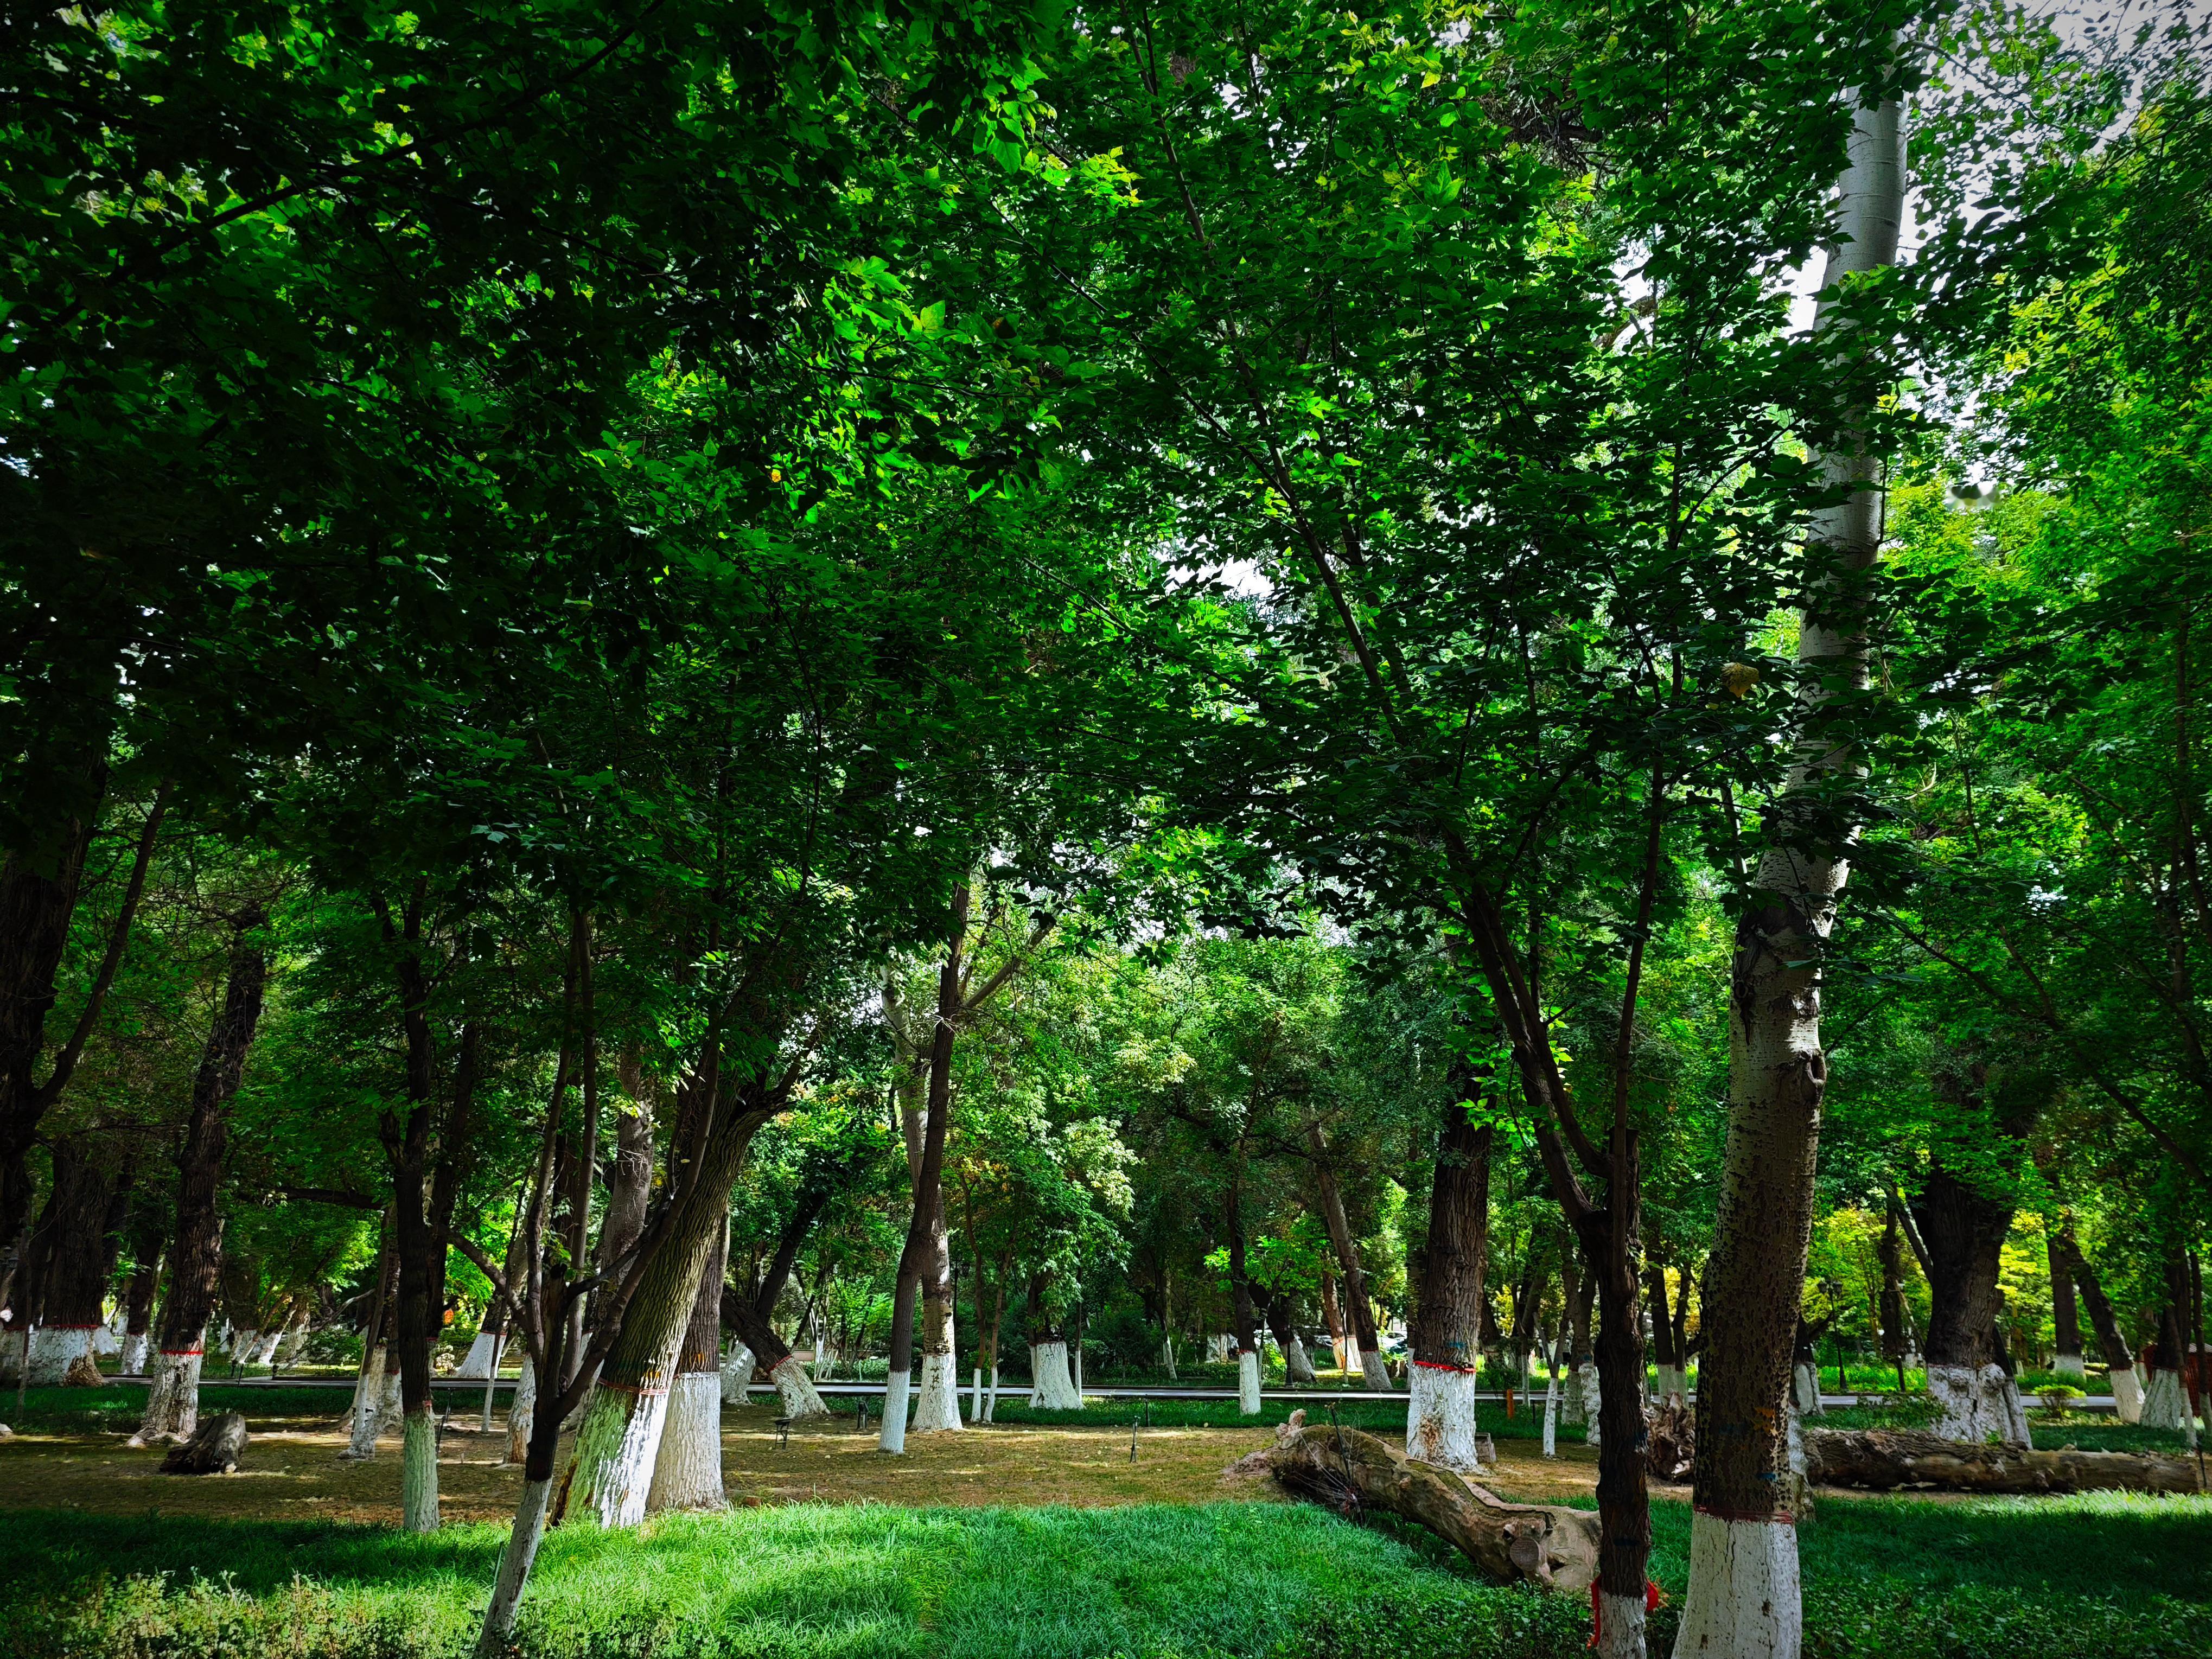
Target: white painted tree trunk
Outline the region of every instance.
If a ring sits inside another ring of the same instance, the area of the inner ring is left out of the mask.
[[[1389,1391],[1392,1385],[1385,1358],[1379,1351],[1364,1351],[1360,1356],[1360,1364],[1365,1386],[1369,1391],[1378,1392]]]
[[[374,1457],[376,1440],[382,1424],[381,1403],[388,1356],[386,1346],[379,1343],[371,1350],[363,1370],[358,1373],[351,1416],[351,1431],[349,1447],[341,1455],[353,1460],[364,1460]]]
[[[745,1406],[749,1400],[749,1390],[757,1368],[755,1357],[750,1349],[742,1342],[737,1342],[724,1358],[720,1371],[720,1401],[725,1406]]]
[[[1260,1358],[1256,1352],[1248,1351],[1240,1353],[1238,1360],[1238,1411],[1242,1415],[1258,1415],[1261,1409]]]
[[[29,1385],[35,1387],[60,1387],[80,1356],[91,1352],[94,1326],[49,1326],[34,1328],[29,1334]]]
[[[25,1363],[29,1335],[27,1329],[0,1331],[0,1381],[13,1384],[20,1380],[21,1365]]]
[[[295,1364],[306,1346],[311,1333],[311,1317],[304,1309],[288,1327],[273,1358],[273,1364],[280,1367]]]
[[[1582,1391],[1582,1376],[1580,1370],[1571,1366],[1565,1366],[1562,1384],[1562,1416],[1565,1422],[1571,1424],[1585,1422],[1589,1414],[1585,1409]]]
[[[1547,1380],[1542,1433],[1542,1455],[1547,1459],[1557,1457],[1557,1431],[1561,1401],[1558,1364],[1554,1363],[1549,1369]]]
[[[1076,1394],[1068,1363],[1068,1352],[1066,1341],[1050,1341],[1033,1346],[1034,1404],[1042,1409],[1056,1410],[1080,1409],[1080,1397]]]
[[[121,1350],[120,1373],[126,1376],[144,1376],[150,1346],[149,1334],[144,1333],[125,1334]]]
[[[819,1382],[831,1380],[835,1373],[836,1357],[826,1341],[817,1343],[813,1370],[813,1381]]]
[[[1589,1445],[1595,1447],[1600,1445],[1600,1423],[1601,1409],[1601,1394],[1599,1373],[1594,1361],[1588,1361],[1578,1368],[1578,1384],[1586,1428],[1585,1439]]]
[[[478,1330],[454,1376],[459,1380],[483,1380],[492,1376],[496,1359],[498,1336],[489,1331]]]
[[[289,1324],[263,1333],[251,1363],[258,1366],[273,1366],[277,1351],[288,1333]]]
[[[643,1520],[653,1468],[666,1420],[669,1400],[668,1383],[676,1358],[672,1340],[664,1362],[647,1369],[647,1382],[635,1388],[596,1383],[578,1431],[567,1478],[564,1520],[589,1519],[605,1528],[632,1528]]]
[[[666,1510],[720,1510],[728,1506],[722,1480],[721,1433],[721,1379],[718,1371],[679,1372],[674,1382],[646,1504],[648,1514]]]
[[[1802,1586],[1794,1521],[1774,1520],[1733,1521],[1700,1511],[1692,1515],[1689,1589],[1674,1651],[1677,1659],[1797,1659],[1802,1650]]]
[[[1309,1356],[1299,1336],[1293,1331],[1285,1354],[1286,1382],[1292,1384],[1310,1386],[1316,1384],[1317,1377]]]
[[[1337,1368],[1344,1379],[1347,1380],[1361,1369],[1357,1336],[1348,1329],[1336,1344]]]
[[[1409,1401],[1406,1445],[1409,1457],[1467,1474],[1480,1468],[1479,1426],[1476,1407],[1477,1375],[1473,1371],[1416,1363],[1408,1369]]]
[[[2054,1374],[2077,1381],[2086,1379],[2086,1367],[2082,1356],[2077,1353],[2059,1353],[2055,1358],[2053,1368]]]
[[[387,1368],[383,1376],[379,1419],[376,1431],[379,1437],[400,1431],[403,1425],[404,1411],[401,1389],[401,1377],[398,1365],[387,1359]]]
[[[508,1443],[506,1462],[516,1465],[524,1464],[534,1417],[536,1389],[533,1360],[526,1353],[514,1390],[510,1398],[507,1425]]]
[[[1992,1437],[2007,1443],[2025,1443],[2025,1421],[2015,1422],[2015,1393],[2011,1380],[2001,1367],[1993,1363],[1977,1367],[1931,1364],[1927,1370],[1928,1386],[1941,1413],[1933,1431],[1944,1438],[1978,1443],[1987,1443]]]
[[[504,1344],[504,1333],[495,1344],[491,1364],[484,1381],[485,1384],[482,1400],[479,1432],[489,1435],[493,1431],[493,1416],[495,1400],[495,1386]]]
[[[404,1531],[419,1533],[437,1531],[440,1522],[437,1447],[438,1423],[434,1409],[427,1407],[404,1414],[402,1492]]]
[[[923,1353],[919,1388],[911,1428],[913,1432],[957,1431],[962,1428],[956,1369],[957,1360],[953,1353]]]
[[[229,1363],[234,1370],[242,1371],[250,1366],[252,1354],[258,1343],[259,1334],[258,1330],[251,1328],[240,1328],[234,1327],[228,1332],[224,1345],[227,1349]]]
[[[1174,1337],[1170,1334],[1163,1340],[1163,1366],[1170,1382],[1179,1379],[1175,1346]]]
[[[787,1356],[769,1372],[769,1379],[776,1388],[783,1415],[794,1419],[827,1416],[828,1409],[797,1356]]]
[[[1079,1407],[1081,1402],[1084,1389],[1084,1356],[1082,1345],[1079,1342],[1071,1346],[1070,1353],[1072,1383]]]
[[[980,1424],[985,1420],[983,1412],[983,1369],[978,1365],[972,1369],[971,1388],[969,1416],[970,1422]]]
[[[501,1559],[500,1567],[475,1650],[476,1659],[498,1659],[508,1652],[522,1593],[544,1533],[551,1481],[526,1480],[519,1499],[516,1516]]]
[[[903,1452],[909,1405],[911,1378],[908,1373],[894,1371],[887,1376],[878,1437],[878,1450],[889,1454],[901,1455]]]
[[[1662,1404],[1671,1399],[1683,1399],[1687,1395],[1683,1367],[1670,1365],[1662,1365],[1656,1368],[1655,1390],[1658,1400]]]
[[[1795,1405],[1802,1415],[1815,1415],[1820,1413],[1817,1368],[1801,1361],[1793,1364],[1792,1373]]]
[[[1645,1598],[1640,1589],[1634,1595],[1620,1595],[1601,1590],[1599,1598],[1598,1635],[1593,1649],[1601,1659],[1645,1659]]]
[[[2145,1391],[2139,1420],[2144,1426],[2171,1430],[2181,1428],[2185,1401],[2179,1371],[2156,1367],[2151,1370],[2148,1386]]]
[[[996,1406],[1000,1396],[1000,1366],[994,1359],[991,1370],[988,1395],[982,1419],[988,1422],[994,1420]]]
[[[2134,1367],[2111,1371],[2110,1377],[2117,1419],[2123,1423],[2141,1423],[2142,1417],[2144,1398],[2141,1376]]]
[[[198,1384],[204,1359],[204,1351],[198,1347],[183,1352],[161,1352],[155,1356],[146,1409],[140,1430],[128,1442],[133,1447],[189,1437],[197,1427]]]

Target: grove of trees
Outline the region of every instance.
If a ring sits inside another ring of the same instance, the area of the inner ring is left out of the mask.
[[[140,1445],[191,1435],[204,1377],[325,1357],[356,1367],[351,1455],[397,1434],[406,1528],[440,1526],[437,1376],[507,1374],[520,1495],[479,1650],[505,1650],[544,1530],[722,1504],[720,1414],[756,1374],[799,1418],[832,1376],[882,1382],[881,1451],[988,1420],[1004,1395],[1078,1410],[1089,1380],[1218,1376],[1249,1415],[1277,1382],[1408,1391],[1411,1455],[1479,1473],[1484,1394],[1556,1371],[1599,1454],[1601,1650],[1644,1652],[1649,1413],[1693,1398],[1695,1519],[1678,1654],[1794,1656],[1802,1644],[1792,1443],[1824,1388],[1924,1394],[1935,1433],[2024,1442],[2023,1390],[2099,1376],[2122,1419],[2197,1434],[2212,1069],[2212,902],[2206,891],[2212,568],[2212,106],[2197,24],[2163,16],[2121,33],[1946,0],[1557,0],[1348,9],[1273,0],[1091,9],[931,0],[234,8],[125,2],[9,18],[0,315],[0,1373],[19,1387],[148,1376]]]

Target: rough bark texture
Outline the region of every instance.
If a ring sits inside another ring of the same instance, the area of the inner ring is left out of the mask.
[[[1292,1413],[1272,1449],[1255,1454],[1238,1467],[1265,1468],[1287,1490],[1346,1515],[1361,1508],[1382,1510],[1425,1527],[1456,1548],[1483,1573],[1501,1582],[1530,1582],[1569,1593],[1585,1593],[1596,1575],[1600,1527],[1595,1513],[1561,1507],[1509,1503],[1447,1471],[1410,1461],[1378,1438],[1357,1431],[1305,1424],[1302,1411]]]
[[[248,1440],[246,1420],[242,1413],[232,1411],[199,1425],[183,1443],[174,1447],[161,1462],[161,1473],[167,1474],[228,1474],[235,1470]]]
[[[2054,1335],[2054,1371],[2058,1375],[2078,1378],[2085,1375],[2075,1287],[2058,1234],[2047,1237],[2047,1258],[2051,1290]]]
[[[1906,1431],[1812,1430],[1803,1434],[1808,1477],[1816,1484],[1880,1490],[1927,1488],[1995,1493],[2065,1493],[2099,1490],[2194,1492],[2198,1490],[2195,1465],[2182,1458],[2128,1453],[2075,1450],[2035,1451],[2008,1445],[1966,1444],[1935,1435]]]
[[[726,1240],[718,1240],[702,1271],[690,1317],[678,1353],[672,1393],[646,1504],[648,1514],[665,1509],[720,1509],[727,1504],[721,1474],[720,1406],[722,1391],[720,1359],[721,1297],[726,1264]]]
[[[1387,1375],[1377,1382],[1378,1362],[1374,1359],[1379,1346],[1356,1240],[1352,1233],[1325,1133],[1317,1123],[1309,1127],[1308,1140],[1326,1228],[1342,1272],[1343,1304],[1350,1339],[1357,1345],[1366,1387],[1377,1390],[1389,1388]]]
[[[1493,1127],[1475,1124],[1468,1103],[1475,1092],[1474,1080],[1461,1073],[1444,1111],[1435,1165],[1421,1288],[1412,1330],[1407,1448],[1408,1456],[1462,1470],[1478,1466],[1473,1392],[1480,1363],[1488,1233],[1488,1194]]]
[[[174,1237],[169,1251],[170,1285],[160,1328],[159,1347],[171,1364],[163,1373],[170,1386],[150,1389],[147,1411],[134,1443],[191,1434],[197,1421],[198,1383],[207,1323],[215,1306],[221,1260],[221,1221],[216,1205],[227,1142],[227,1110],[238,1089],[262,1008],[266,975],[266,957],[246,935],[264,921],[258,910],[237,917],[238,939],[231,957],[223,1002],[213,1023],[194,1081],[191,1106],[181,1149]]]
[[[1730,1102],[1714,1247],[1704,1299],[1691,1579],[1675,1654],[1741,1659],[1795,1659],[1802,1641],[1802,1600],[1788,1502],[1787,1388],[1811,1224],[1820,1111],[1828,1066],[1820,1031],[1822,962],[1848,869],[1842,854],[1848,826],[1821,823],[1821,785],[1858,765],[1845,738],[1832,739],[1820,728],[1820,708],[1838,690],[1859,691],[1869,683],[1864,593],[1880,556],[1881,523],[1878,462],[1861,442],[1825,456],[1827,476],[1850,495],[1815,516],[1809,552],[1814,568],[1799,630],[1798,659],[1809,670],[1795,764],[1784,799],[1770,816],[1751,902],[1738,921],[1730,996]],[[1894,100],[1856,111],[1838,198],[1841,236],[1826,261],[1826,285],[1894,263],[1905,201],[1901,106]],[[1837,325],[1838,314],[1825,301],[1815,316],[1816,334]]]

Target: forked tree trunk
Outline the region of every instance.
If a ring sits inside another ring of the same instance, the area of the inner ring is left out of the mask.
[[[757,1307],[740,1299],[725,1304],[725,1312],[738,1337],[752,1352],[756,1364],[777,1391],[781,1415],[795,1419],[828,1416],[828,1409],[803,1364],[793,1353]]]
[[[1821,784],[1860,765],[1847,744],[1819,730],[1819,708],[1837,690],[1862,690],[1868,684],[1865,590],[1879,559],[1882,525],[1876,460],[1859,433],[1849,431],[1825,463],[1831,483],[1851,494],[1814,518],[1808,603],[1799,626],[1798,659],[1810,672],[1793,777],[1774,813],[1754,880],[1755,897],[1738,923],[1730,1000],[1730,1104],[1714,1248],[1704,1301],[1689,1588],[1674,1650],[1678,1659],[1796,1659],[1802,1642],[1802,1589],[1790,1489],[1787,1389],[1812,1218],[1820,1115],[1827,1066],[1820,1027],[1823,956],[1848,868],[1833,830],[1822,836],[1814,816]],[[1895,263],[1905,186],[1901,105],[1892,98],[1855,112],[1839,203],[1841,240],[1828,256],[1824,287]],[[1825,300],[1815,317],[1816,334],[1836,328],[1838,314]]]
[[[1465,1473],[1480,1468],[1480,1431],[1476,1408],[1488,1236],[1488,1194],[1493,1128],[1475,1123],[1469,1106],[1480,1085],[1462,1068],[1455,1068],[1453,1097],[1445,1106],[1434,1172],[1421,1293],[1415,1308],[1408,1376],[1407,1456]]]
[[[265,921],[258,910],[250,908],[234,919],[236,932],[222,1006],[215,1018],[194,1081],[191,1108],[180,1153],[175,1238],[169,1251],[170,1285],[145,1414],[132,1445],[189,1437],[198,1422],[198,1396],[208,1321],[214,1310],[220,1272],[222,1223],[217,1207],[227,1140],[227,1111],[240,1085],[263,1005],[267,962],[258,944],[246,938]]]
[[[1356,1348],[1365,1388],[1372,1391],[1387,1391],[1391,1385],[1382,1357],[1356,1239],[1352,1233],[1326,1136],[1318,1122],[1309,1126],[1308,1140],[1317,1188],[1322,1198],[1324,1223],[1342,1273],[1343,1306],[1350,1341]]]
[[[1278,1291],[1270,1295],[1265,1305],[1268,1328],[1285,1358],[1285,1382],[1292,1386],[1310,1386],[1318,1382],[1296,1328],[1295,1308],[1289,1293]]]
[[[726,1263],[726,1242],[718,1241],[701,1273],[692,1312],[679,1352],[667,1415],[646,1503],[647,1513],[672,1509],[718,1510],[727,1506],[723,1482],[720,1423],[722,1382],[719,1360],[722,1291]]]

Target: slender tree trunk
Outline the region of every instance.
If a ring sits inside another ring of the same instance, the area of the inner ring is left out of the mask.
[[[1329,1331],[1336,1366],[1340,1373],[1348,1374],[1357,1364],[1356,1358],[1347,1347],[1346,1328],[1339,1306],[1334,1276],[1324,1270],[1321,1283],[1321,1297],[1324,1319]],[[1170,1326],[1170,1376],[1173,1379],[1172,1337]]]
[[[1412,1458],[1470,1474],[1480,1468],[1476,1405],[1488,1237],[1488,1193],[1493,1130],[1489,1124],[1475,1125],[1470,1106],[1481,1085],[1462,1071],[1444,1111],[1433,1177],[1422,1288],[1411,1334],[1407,1449]]]
[[[1382,1357],[1357,1243],[1350,1229],[1327,1139],[1319,1123],[1309,1125],[1308,1138],[1325,1224],[1343,1273],[1343,1300],[1350,1334],[1358,1348],[1364,1383],[1370,1391],[1387,1391],[1391,1385]]]
[[[1312,1386],[1317,1380],[1296,1326],[1295,1308],[1289,1293],[1279,1291],[1271,1295],[1265,1304],[1268,1328],[1285,1357],[1286,1382],[1293,1386]]]
[[[1820,1108],[1828,1066],[1820,1030],[1822,960],[1848,868],[1835,834],[1816,822],[1821,784],[1859,765],[1846,739],[1830,739],[1817,716],[1837,690],[1862,691],[1869,681],[1864,596],[1878,561],[1882,524],[1876,462],[1859,433],[1850,432],[1825,461],[1831,482],[1851,494],[1814,520],[1810,600],[1800,623],[1798,659],[1809,672],[1796,765],[1787,793],[1771,817],[1751,903],[1739,921],[1730,1003],[1730,1106],[1714,1249],[1704,1303],[1690,1580],[1675,1648],[1678,1659],[1796,1659],[1802,1646],[1802,1589],[1792,1509],[1787,1389],[1811,1226]],[[1893,99],[1856,112],[1839,203],[1842,239],[1826,260],[1826,287],[1895,262],[1905,191],[1901,105]],[[1825,301],[1814,325],[1825,333],[1842,319]]]
[[[155,1297],[161,1274],[161,1232],[157,1218],[149,1210],[143,1213],[133,1239],[134,1267],[125,1297],[125,1327],[120,1364],[121,1374],[129,1376],[144,1375],[147,1364]]]
[[[220,1270],[222,1225],[217,1203],[225,1164],[228,1109],[239,1088],[263,1006],[267,963],[258,943],[248,938],[265,920],[258,909],[249,909],[234,920],[236,931],[222,1005],[212,1025],[194,1081],[191,1107],[180,1152],[175,1238],[169,1251],[170,1286],[145,1413],[132,1445],[188,1437],[197,1425],[198,1387],[209,1318],[213,1312]]]
[[[1224,1214],[1238,1372],[1238,1408],[1241,1415],[1257,1415],[1261,1410],[1261,1383],[1252,1284],[1249,1278],[1242,1203],[1242,1164],[1231,1174]]]
[[[2143,1401],[2142,1381],[2136,1369],[2135,1357],[2125,1340],[2109,1300],[2069,1230],[2062,1231],[2058,1240],[2070,1278],[2079,1288],[2111,1379],[2118,1419],[2125,1424],[2142,1421]]]
[[[2046,1236],[2046,1251],[2052,1297],[2055,1356],[2052,1370],[2058,1376],[2079,1380],[2086,1377],[2074,1283],[2063,1254],[2059,1235],[2053,1233]]]

